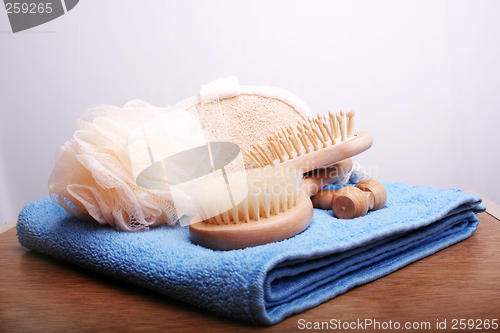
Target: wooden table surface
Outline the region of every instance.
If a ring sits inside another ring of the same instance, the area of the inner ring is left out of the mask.
[[[392,331],[382,325],[415,325],[417,331],[423,331],[427,321],[431,327],[426,331],[435,331],[437,323],[446,321],[446,328],[438,331],[469,331],[460,327],[460,318],[463,324],[472,319],[476,328],[480,320],[500,320],[500,221],[485,213],[481,213],[478,230],[471,238],[410,265],[387,276],[354,289],[317,307],[288,318],[279,324],[271,327],[251,325],[213,315],[208,312],[135,286],[83,270],[77,267],[25,249],[18,244],[14,228],[0,235],[0,332],[63,332],[84,331],[101,332],[106,331],[123,332],[127,331],[162,332],[233,332],[264,331],[268,332],[311,331],[307,329],[301,329],[319,322],[355,322],[356,329],[343,331],[362,331],[357,325],[358,318],[363,323],[370,320],[378,322],[380,326],[375,331]],[[364,331],[373,331],[373,326],[363,326]],[[332,325],[330,331],[339,331]]]

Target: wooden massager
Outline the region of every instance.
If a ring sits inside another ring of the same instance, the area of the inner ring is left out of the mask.
[[[375,179],[366,179],[357,183],[355,187],[344,187],[336,191],[332,190],[328,190],[322,191],[317,194],[311,199],[314,207],[327,210],[332,209],[336,217],[343,219],[350,219],[366,215],[369,210],[377,210],[384,207],[387,199],[387,193],[383,185]]]

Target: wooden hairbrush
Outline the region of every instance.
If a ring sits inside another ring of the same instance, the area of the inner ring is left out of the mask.
[[[358,154],[366,150],[371,146],[373,141],[371,135],[367,132],[360,132],[354,133],[354,110],[346,112],[342,110],[335,114],[331,111],[327,114],[319,114],[315,117],[309,117],[307,121],[300,121],[294,128],[291,124],[273,135],[268,136],[265,144],[254,144],[252,149],[245,151],[245,155],[251,159],[253,163],[259,167],[263,167],[267,165],[274,165],[300,169],[305,172],[325,167]]]

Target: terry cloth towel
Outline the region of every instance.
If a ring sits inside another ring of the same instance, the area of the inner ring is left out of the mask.
[[[312,223],[304,232],[284,241],[241,250],[215,251],[194,244],[190,241],[188,228],[157,227],[148,231],[136,233],[118,232],[108,226],[102,226],[94,221],[83,221],[71,216],[47,198],[26,206],[19,215],[17,227],[19,241],[23,246],[95,271],[142,286],[219,314],[257,323],[276,324],[286,317],[318,305],[356,286],[376,279],[471,236],[478,224],[477,213],[485,210],[480,197],[453,189],[443,190],[420,186],[411,187],[400,183],[384,183],[389,195],[385,208],[352,220],[342,220],[334,218],[331,211],[315,210]]]

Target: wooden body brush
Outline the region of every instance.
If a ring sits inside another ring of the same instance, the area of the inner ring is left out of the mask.
[[[300,121],[295,128],[291,125],[268,137],[265,145],[255,144],[252,149],[245,151],[246,156],[250,158],[257,167],[263,167],[267,165],[276,165],[300,169],[305,172],[325,167],[358,154],[368,149],[372,144],[372,136],[367,132],[354,133],[354,110],[346,112],[342,110],[335,114],[331,111],[326,115],[318,114],[317,117],[309,117],[307,121]]]
[[[303,180],[301,170],[276,167],[270,167],[248,170],[228,176],[237,178],[229,181],[232,192],[243,190],[244,186],[238,186],[238,182],[247,186],[248,194],[244,200],[227,210],[228,204],[227,197],[224,203],[216,196],[224,191],[217,191],[215,184],[207,184],[202,188],[198,188],[198,194],[192,195],[200,213],[192,219],[189,228],[191,240],[195,243],[209,248],[221,250],[240,249],[280,241],[298,234],[308,227],[313,217],[313,207],[310,196],[315,194],[327,185],[339,179],[351,170],[352,161],[348,159],[324,169],[320,172],[313,173]],[[218,209],[221,205],[223,213],[218,214]]]
[[[312,220],[313,208],[310,199],[301,189],[303,183],[302,174],[299,170],[286,168],[266,167],[228,174],[231,194],[236,197],[244,191],[248,192],[243,201],[232,204],[227,197],[220,196],[226,191],[217,189],[217,185],[224,182],[210,182],[197,187],[196,192],[191,194],[200,213],[192,219],[189,227],[191,239],[194,243],[210,248],[224,250],[245,248],[282,240],[291,237],[307,228]]]

